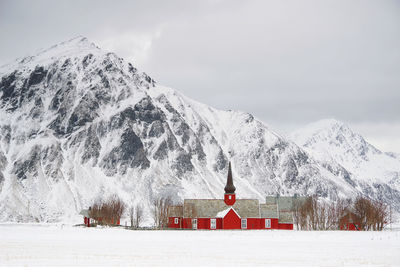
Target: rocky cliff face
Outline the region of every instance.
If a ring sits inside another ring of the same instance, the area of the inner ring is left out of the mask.
[[[151,223],[151,204],[155,197],[170,196],[176,203],[184,198],[222,197],[227,171],[228,160],[232,161],[234,181],[239,198],[256,198],[263,200],[266,194],[316,194],[333,200],[338,196],[353,196],[358,193],[367,193],[377,187],[387,200],[389,194],[398,193],[399,177],[393,179],[392,184],[378,179],[361,183],[345,165],[334,159],[329,161],[318,158],[310,151],[281,136],[248,113],[217,110],[187,98],[171,88],[160,86],[150,77],[114,54],[103,51],[82,36],[46,49],[34,56],[21,59],[0,68],[0,220],[30,221],[66,221],[77,215],[81,208],[87,208],[95,199],[117,194],[129,205],[140,203],[145,207],[147,222]]]

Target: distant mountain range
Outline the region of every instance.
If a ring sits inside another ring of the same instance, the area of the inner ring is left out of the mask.
[[[227,172],[228,160],[232,161],[234,181],[238,198],[256,198],[263,202],[267,194],[315,194],[334,201],[337,197],[353,197],[361,193],[389,203],[400,212],[400,157],[395,154],[381,152],[341,122],[333,120],[317,122],[285,138],[248,113],[218,110],[190,99],[173,89],[159,85],[149,76],[113,53],[105,52],[83,37],[78,37],[42,51],[36,55],[23,58],[0,68],[0,221],[67,221],[76,216],[81,208],[87,208],[94,200],[117,194],[129,205],[140,203],[144,206],[147,222],[151,223],[151,207],[154,199],[161,196],[170,196],[176,203],[185,198],[199,198],[222,197]]]

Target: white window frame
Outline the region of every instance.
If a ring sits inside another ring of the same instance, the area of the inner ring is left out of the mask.
[[[232,196],[230,194],[228,197],[230,201]]]
[[[198,227],[197,223],[197,219],[192,219],[192,229],[197,229]]]
[[[179,224],[179,218],[174,218],[174,222],[175,224]]]
[[[212,219],[210,219],[210,229],[216,229],[216,219],[214,218]]]
[[[270,229],[271,227],[271,219],[265,219],[265,227],[266,229]]]
[[[241,219],[241,229],[247,229],[247,219]]]

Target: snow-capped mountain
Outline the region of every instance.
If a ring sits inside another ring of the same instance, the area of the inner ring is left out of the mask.
[[[289,137],[307,151],[312,156],[323,164],[331,164],[334,162],[344,167],[351,175],[352,179],[364,193],[374,198],[384,200],[390,203],[394,202],[398,204],[399,200],[400,178],[400,160],[395,153],[386,153],[379,150],[365,140],[361,135],[354,132],[349,126],[342,122],[332,119],[326,119],[310,124],[303,128],[292,133]]]
[[[324,160],[273,131],[266,125],[249,114],[235,111],[221,111],[189,99],[173,89],[159,85],[148,75],[139,71],[131,64],[114,54],[102,50],[82,36],[41,51],[36,55],[17,60],[0,68],[0,221],[11,220],[65,221],[77,215],[81,208],[87,208],[96,199],[118,194],[129,206],[140,203],[144,206],[148,223],[151,223],[151,207],[154,199],[161,196],[171,196],[176,203],[184,198],[222,197],[227,171],[228,160],[232,161],[234,180],[239,198],[257,198],[263,201],[267,194],[316,194],[331,199],[341,196],[349,197],[375,189],[384,194],[383,199],[389,200],[388,192],[397,194],[397,207],[400,208],[398,193],[400,179],[393,179],[391,191],[382,191],[388,184],[387,178],[359,182],[340,160]]]

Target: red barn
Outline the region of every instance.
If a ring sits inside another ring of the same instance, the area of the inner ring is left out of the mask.
[[[231,164],[229,163],[227,182],[225,189],[224,199],[185,199],[183,206],[171,206],[168,210],[168,227],[178,229],[206,229],[210,230],[219,229],[282,229],[293,230],[293,219],[292,206],[294,197],[266,197],[266,204],[259,204],[259,199],[236,199],[235,191],[236,189],[233,183]]]

